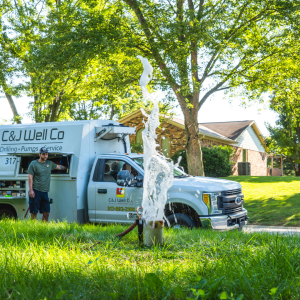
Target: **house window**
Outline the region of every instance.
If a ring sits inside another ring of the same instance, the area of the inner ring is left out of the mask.
[[[243,162],[247,162],[248,158],[247,160],[247,150],[245,149],[243,149]]]
[[[162,137],[161,144],[162,152],[165,157],[169,157],[169,139],[168,137],[164,137],[163,139]]]
[[[138,130],[136,134],[136,143],[139,144],[143,144],[142,133],[144,129],[145,128],[142,128]]]

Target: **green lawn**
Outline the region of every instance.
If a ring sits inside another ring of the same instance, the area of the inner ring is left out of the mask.
[[[203,299],[220,299],[221,293],[231,295],[229,299],[248,299],[299,299],[300,289],[300,259],[300,236],[278,236],[265,233],[217,232],[198,229],[191,230],[165,229],[165,245],[161,247],[143,248],[138,246],[136,229],[121,239],[114,236],[126,228],[118,225],[102,226],[55,223],[46,224],[35,221],[23,221],[1,220],[0,225],[0,300],[17,299],[129,299]],[[92,249],[83,250],[100,239],[101,243]],[[198,298],[194,293],[204,295]]]
[[[300,226],[300,178],[292,176],[282,177],[275,177],[270,176],[266,177],[236,176],[232,176],[226,179],[228,179],[240,182],[243,188],[243,192],[245,196],[245,203],[244,207],[248,210],[249,224],[286,226]]]

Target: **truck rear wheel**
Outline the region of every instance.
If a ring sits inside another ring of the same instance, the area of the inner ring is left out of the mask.
[[[191,229],[195,227],[195,222],[187,215],[180,213],[176,213],[168,216],[167,218],[170,224],[170,226],[165,220],[165,226],[170,227],[168,226],[175,228],[182,228],[186,227]]]
[[[0,209],[0,220],[4,218],[16,218],[16,217],[14,212],[6,208],[2,208],[4,209]]]

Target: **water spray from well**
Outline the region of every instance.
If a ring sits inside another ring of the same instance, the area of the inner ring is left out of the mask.
[[[160,124],[159,119],[159,108],[158,103],[148,90],[147,85],[152,78],[153,69],[147,58],[137,56],[143,64],[144,70],[140,79],[140,85],[145,99],[153,102],[153,108],[151,114],[149,115],[143,112],[147,118],[144,131],[142,133],[144,152],[144,170],[143,199],[142,203],[145,234],[145,245],[152,245],[153,243],[162,244],[163,242],[164,210],[167,200],[167,195],[168,189],[173,185],[173,164],[167,161],[165,157],[156,150],[159,145],[156,142],[156,130]]]

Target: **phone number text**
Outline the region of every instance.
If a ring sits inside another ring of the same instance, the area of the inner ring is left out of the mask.
[[[135,208],[133,207],[118,207],[108,206],[108,211],[122,211],[126,212],[135,211]]]

